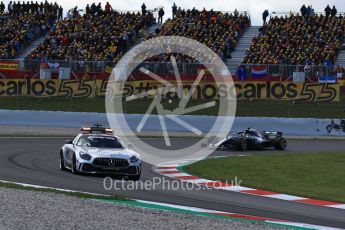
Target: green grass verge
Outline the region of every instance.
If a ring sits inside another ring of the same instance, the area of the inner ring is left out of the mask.
[[[237,116],[257,116],[280,117],[299,117],[332,118],[341,118],[345,116],[344,110],[345,108],[345,95],[341,95],[341,102],[321,102],[283,101],[261,100],[247,101],[249,100],[239,100],[237,103]],[[105,101],[103,97],[89,99],[83,98],[60,98],[52,97],[48,98],[10,97],[6,98],[0,97],[0,109],[25,110],[65,111],[78,112],[105,112]],[[130,114],[141,114],[145,113],[151,102],[151,100],[145,99],[140,99],[129,102],[123,104],[123,112]],[[217,106],[195,112],[190,114],[207,115],[217,115],[218,111],[218,103]],[[177,103],[169,104],[167,100],[163,102],[165,109],[171,109],[176,108]],[[208,102],[203,100],[193,100],[189,103],[189,107]]]
[[[22,190],[33,191],[42,192],[46,192],[60,194],[72,196],[80,198],[95,199],[101,199],[110,201],[114,200],[127,201],[131,201],[130,200],[122,196],[118,195],[112,195],[108,196],[104,195],[97,195],[79,192],[75,192],[63,191],[51,188],[37,188],[33,187],[25,186],[19,184],[7,182],[0,182],[0,188],[18,189]]]
[[[236,178],[242,181],[241,185],[286,194],[318,199],[345,203],[345,152],[341,153],[307,153],[260,155],[245,157],[232,157],[204,160],[195,163],[184,167],[185,170],[194,175],[213,180],[228,181],[229,183]]]

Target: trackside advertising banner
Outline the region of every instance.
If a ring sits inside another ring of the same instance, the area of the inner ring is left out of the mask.
[[[17,80],[3,79],[0,82],[0,97],[20,96],[37,97],[77,97],[92,98],[98,96],[105,96],[107,93],[114,94],[120,93],[107,91],[107,80],[29,80],[21,79]],[[313,83],[271,82],[238,82],[233,84],[236,90],[236,95],[238,99],[257,99],[280,100],[294,100],[317,101],[339,101],[340,84],[322,83]],[[226,85],[221,83],[217,84],[213,82],[201,82],[196,88],[193,95],[193,99],[215,99],[232,94],[233,89],[228,89]],[[157,81],[136,81],[126,82],[123,92],[123,96],[125,97],[145,92],[152,89],[162,87]],[[193,82],[183,81],[183,87],[186,92],[192,87]],[[169,93],[166,97],[175,97],[175,93]]]
[[[4,61],[0,61],[0,70],[19,70],[19,61],[8,62]]]

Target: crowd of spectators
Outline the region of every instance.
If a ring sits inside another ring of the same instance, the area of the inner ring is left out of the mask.
[[[223,60],[229,57],[231,52],[235,47],[241,35],[251,23],[248,15],[240,13],[236,10],[230,13],[208,10],[198,10],[194,8],[190,10],[183,10],[174,3],[172,7],[172,18],[166,20],[162,27],[149,35],[147,28],[153,24],[155,20],[151,11],[147,10],[144,3],[141,7],[141,12],[117,12],[108,1],[104,7],[99,3],[87,4],[83,14],[77,7],[67,11],[67,17],[63,19],[63,8],[56,3],[11,1],[7,6],[7,11],[4,3],[0,2],[0,59],[9,59],[16,58],[21,51],[39,37],[47,35],[43,43],[38,46],[27,58],[34,60],[54,60],[105,61],[116,63],[128,49],[132,45],[140,38],[147,39],[158,36],[181,36],[196,40],[204,44],[214,51]],[[326,61],[334,63],[337,53],[344,41],[345,23],[345,18],[337,13],[337,8],[326,5],[325,13],[316,15],[312,7],[303,5],[300,10],[300,14],[292,14],[288,16],[274,17],[266,22],[269,13],[267,9],[263,14],[264,25],[260,30],[259,36],[253,39],[251,46],[243,60],[244,64],[269,64],[318,65]],[[146,60],[152,62],[170,62],[170,55],[159,55]],[[178,62],[192,63],[196,62],[193,58],[179,54],[173,54]],[[164,9],[160,7],[157,11],[159,18],[159,24],[163,22]]]
[[[172,7],[174,18],[166,20],[161,29],[157,31],[158,36],[180,36],[190,38],[198,41],[204,44],[210,48],[215,52],[223,59],[229,56],[230,51],[234,49],[239,38],[246,28],[250,26],[250,20],[248,16],[244,14],[239,14],[237,10],[233,13],[225,13],[212,10],[208,11],[204,9],[200,11],[194,8],[191,10],[182,10],[174,5]],[[190,62],[193,60],[185,56],[183,61]],[[181,55],[176,58],[181,59]]]
[[[250,49],[247,52],[247,54],[243,61],[244,63],[265,64],[283,64],[302,65],[307,64],[317,65],[326,61],[334,63],[338,51],[343,43],[345,30],[345,19],[341,16],[336,16],[337,13],[335,8],[332,10],[329,6],[325,9],[326,13],[317,15],[311,13],[310,6],[306,7],[302,5],[301,14],[292,14],[289,16],[274,17],[260,29],[259,36],[253,39]]]
[[[54,4],[46,2],[41,4],[30,2],[23,3],[11,1],[7,7],[7,11],[4,3],[0,2],[0,59],[12,59],[17,57],[23,49],[32,43],[37,38],[45,35],[48,30],[53,26],[58,17],[60,7],[55,2]]]
[[[91,6],[87,5],[85,14],[80,15],[76,7],[68,13],[68,17],[60,21],[50,29],[48,36],[40,46],[30,54],[28,58],[39,60],[45,59],[56,60],[69,60],[92,61],[104,60],[112,62],[117,62],[120,58],[137,39],[139,31],[143,28],[150,25],[154,19],[152,14],[141,15],[139,12],[135,13],[121,13],[114,10],[108,2],[103,10],[100,2],[98,5],[92,4]]]
[[[7,7],[9,15],[14,14],[19,15],[27,13],[28,14],[30,13],[43,14],[45,13],[54,14],[57,18],[62,8],[63,7],[59,6],[55,1],[54,5],[53,3],[48,3],[47,1],[38,3],[36,0],[35,4],[33,1],[29,2],[30,1],[24,2],[26,1],[20,2],[10,1]],[[3,13],[5,9],[5,6],[3,2],[1,2],[0,7]]]

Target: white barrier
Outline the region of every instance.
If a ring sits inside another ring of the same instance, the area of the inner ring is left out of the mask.
[[[345,132],[341,129],[340,120],[335,120],[335,125],[331,125],[331,119],[299,118],[279,118],[257,117],[236,117],[231,132],[240,131],[250,127],[258,129],[283,131],[284,135],[303,136],[345,136]],[[6,110],[0,110],[0,125],[15,126],[57,127],[64,128],[78,128],[91,125],[98,123],[107,126],[108,122],[106,114],[102,113],[88,113],[66,112],[38,111]],[[181,115],[179,118],[205,133],[209,131],[217,118],[213,116],[201,116]],[[142,131],[161,131],[159,120],[156,115],[151,115]],[[133,114],[127,114],[125,117],[131,129],[136,129],[143,115]],[[168,131],[181,132],[189,132],[188,130],[169,119],[165,119]],[[328,133],[326,127],[332,127],[331,133]],[[227,119],[225,116],[220,119]],[[118,127],[122,129],[123,127]]]

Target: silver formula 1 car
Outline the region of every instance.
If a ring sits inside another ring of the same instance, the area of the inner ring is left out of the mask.
[[[243,132],[231,133],[224,139],[216,143],[209,146],[218,150],[230,150],[235,149],[240,151],[244,151],[248,149],[257,150],[261,150],[267,148],[274,148],[277,150],[285,150],[287,146],[287,140],[282,136],[282,132],[273,131],[267,132],[269,131],[259,131],[252,128],[249,128]]]
[[[140,155],[134,151],[126,148],[119,138],[113,135],[111,129],[104,128],[99,125],[95,125],[94,127],[86,128],[81,129],[82,133],[78,134],[73,140],[68,140],[62,147],[60,151],[60,166],[61,170],[69,169],[76,174],[84,173],[95,174],[114,174],[122,176],[126,176],[131,180],[139,180],[141,175],[141,163]]]

